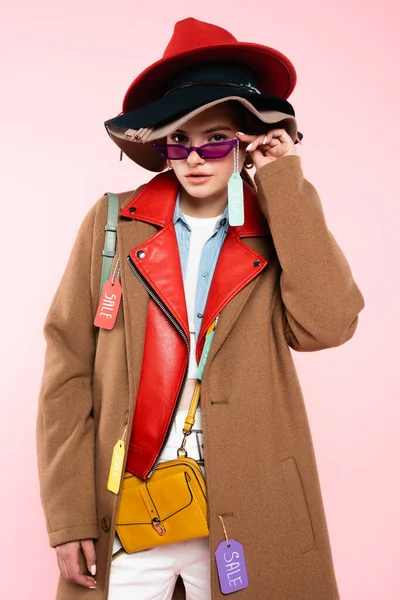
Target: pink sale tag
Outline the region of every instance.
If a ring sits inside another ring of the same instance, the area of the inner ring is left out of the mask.
[[[93,325],[103,329],[110,330],[114,327],[121,299],[122,289],[118,279],[116,277],[113,284],[111,277],[103,286],[101,297]]]
[[[233,539],[229,539],[228,542],[224,541],[220,543],[215,553],[217,567],[221,591],[225,595],[248,587],[248,579],[244,555],[243,546],[238,542]]]

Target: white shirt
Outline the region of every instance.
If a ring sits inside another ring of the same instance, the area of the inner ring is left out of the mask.
[[[196,346],[194,317],[196,288],[199,273],[198,273],[202,250],[205,243],[214,233],[216,224],[222,215],[209,218],[202,218],[192,217],[185,214],[185,218],[191,230],[190,243],[184,286],[188,317],[190,337],[190,350],[188,378],[197,380],[197,363],[195,355]],[[168,440],[159,458],[160,461],[176,459],[176,452],[182,443],[183,435],[182,430],[188,412],[187,408],[176,413]],[[202,434],[201,411],[199,406],[196,413],[195,426],[187,440],[186,449],[190,457],[198,461],[203,459],[203,439]],[[204,466],[201,467],[205,476]]]
[[[196,287],[197,285],[199,265],[203,247],[206,241],[213,235],[217,221],[220,219],[221,215],[215,217],[201,218],[191,216],[184,214],[185,218],[191,229],[190,244],[188,259],[184,284],[189,326],[190,338],[190,352],[188,378],[197,378],[197,363],[195,355],[196,342],[195,339],[195,328],[194,319]]]

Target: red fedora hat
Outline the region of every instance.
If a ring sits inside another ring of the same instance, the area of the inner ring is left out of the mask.
[[[159,98],[163,85],[172,77],[181,70],[199,63],[210,62],[221,60],[243,63],[251,67],[257,78],[257,86],[261,94],[274,96],[287,99],[296,85],[296,73],[293,65],[289,59],[280,52],[270,47],[252,43],[239,42],[231,33],[221,27],[191,18],[187,18],[176,23],[172,37],[166,48],[162,58],[145,69],[132,83],[126,93],[123,102],[123,113],[142,107]]]

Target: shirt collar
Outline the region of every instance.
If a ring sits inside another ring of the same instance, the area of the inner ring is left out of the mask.
[[[173,217],[174,226],[180,220],[186,228],[190,231],[190,227],[185,218],[185,216],[180,207],[180,188],[177,193],[177,197]],[[228,210],[228,204],[223,213],[219,219],[216,224],[216,229],[217,231],[220,227],[224,227],[226,233],[229,227]]]

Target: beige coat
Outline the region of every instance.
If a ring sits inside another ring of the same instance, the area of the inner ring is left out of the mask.
[[[320,199],[313,185],[303,178],[300,156],[286,156],[260,168],[256,175],[260,205],[273,235],[243,240],[268,260],[268,266],[230,301],[221,314],[202,381],[202,414],[209,508],[213,600],[222,600],[213,553],[224,537],[218,515],[223,515],[229,534],[244,546],[250,587],[236,593],[238,600],[335,600],[339,598],[311,436],[301,389],[289,347],[304,353],[342,345],[353,336],[364,301],[346,259],[326,225]],[[107,202],[103,196],[89,212],[79,231],[67,268],[48,314],[45,326],[47,350],[38,414],[38,459],[42,498],[51,546],[83,538],[94,538],[97,555],[97,590],[88,590],[60,578],[57,600],[78,600],[89,597],[99,600],[107,598],[118,496],[107,490],[107,480],[113,447],[123,431],[129,408],[133,413],[139,382],[149,295],[130,271],[125,258],[131,250],[158,231],[155,226],[136,220],[119,222],[117,254],[121,256],[123,302],[113,331],[101,331],[96,352],[93,320],[97,307]],[[131,200],[135,192],[120,193],[121,208]],[[180,579],[173,599],[184,598]]]

